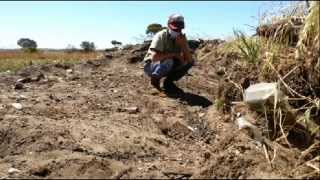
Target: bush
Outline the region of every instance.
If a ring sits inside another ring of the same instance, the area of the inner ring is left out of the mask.
[[[92,42],[87,41],[83,41],[80,45],[81,48],[86,52],[91,52],[95,50],[95,48],[96,48],[94,43]]]
[[[36,52],[37,50],[37,45],[36,41],[26,38],[20,38],[17,42],[18,45],[26,52]]]
[[[118,41],[114,40],[112,40],[111,43],[113,46],[118,47],[122,45],[122,43]]]

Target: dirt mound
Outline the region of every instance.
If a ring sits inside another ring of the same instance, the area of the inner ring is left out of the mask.
[[[295,46],[299,40],[299,33],[300,31],[303,27],[304,22],[304,18],[302,17],[292,17],[288,18],[285,18],[274,22],[269,24],[265,24],[261,25],[256,28],[256,35],[267,38],[274,38],[272,39],[277,40],[280,42],[284,42],[288,44],[288,45]]]

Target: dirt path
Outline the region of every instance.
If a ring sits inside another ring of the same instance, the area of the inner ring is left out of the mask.
[[[229,116],[216,111],[214,105],[213,92],[219,80],[212,73],[211,67],[200,63],[192,69],[191,74],[176,84],[186,92],[181,98],[159,98],[151,94],[149,83],[139,63],[129,64],[121,58],[88,62],[68,67],[49,65],[28,68],[19,73],[24,76],[29,75],[34,76],[40,71],[46,76],[38,82],[25,83],[25,88],[21,90],[14,90],[13,83],[22,76],[16,75],[0,75],[0,158],[0,177],[51,178],[181,178],[227,177],[232,178],[267,177],[292,177],[291,171],[293,166],[292,160],[297,154],[292,151],[283,154],[278,149],[278,157],[274,160],[275,165],[271,168],[266,159],[263,149],[243,133],[239,132]],[[23,108],[19,110],[15,109],[10,103],[22,103]],[[8,173],[8,168],[15,168],[21,171],[14,173]],[[65,69],[72,69],[71,73]]]

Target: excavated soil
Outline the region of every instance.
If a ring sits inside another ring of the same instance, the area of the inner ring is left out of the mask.
[[[216,110],[215,104],[215,96],[218,92],[228,94],[234,98],[233,93],[238,90],[231,86],[225,89],[221,85],[222,78],[216,68],[221,65],[219,59],[209,65],[206,61],[198,61],[189,74],[176,84],[186,93],[177,96],[164,98],[153,95],[148,79],[144,74],[141,63],[128,63],[126,54],[122,54],[114,57],[65,66],[60,64],[52,65],[31,66],[15,74],[0,74],[0,177],[5,178],[184,178],[283,178],[296,177],[311,170],[305,170],[298,172],[295,168],[302,163],[299,159],[301,151],[296,148],[288,149],[281,146],[273,146],[276,150],[268,149],[270,157],[275,155],[271,166],[266,158],[264,149],[244,132],[239,130],[229,114]],[[15,83],[19,78],[31,77],[32,81],[25,83],[22,89],[14,89]],[[11,103],[19,103],[23,106],[20,110],[13,107]],[[7,172],[11,167],[20,170],[14,173]],[[235,69],[238,64],[231,61],[221,61],[221,63],[234,63]],[[248,73],[250,78],[255,79],[254,73]]]

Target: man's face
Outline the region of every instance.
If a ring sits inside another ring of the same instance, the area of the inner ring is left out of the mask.
[[[172,22],[168,24],[168,27],[172,30],[176,32],[177,32],[181,33],[183,28],[184,28],[184,22]]]

